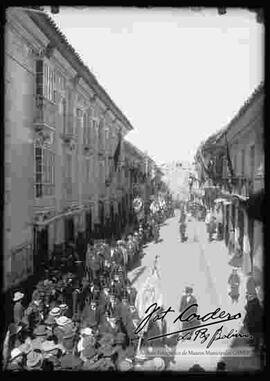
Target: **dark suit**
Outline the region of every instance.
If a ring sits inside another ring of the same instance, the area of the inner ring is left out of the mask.
[[[81,315],[81,322],[86,326],[91,326],[89,327],[97,326],[99,325],[101,318],[101,311],[99,307],[96,308],[96,310],[92,310],[89,305],[85,305]]]
[[[181,313],[187,309],[187,308],[193,304],[197,304],[197,299],[192,295],[191,294],[189,301],[188,299],[188,295],[184,295],[183,297],[182,295],[179,312]],[[191,321],[187,322],[183,322],[182,327],[182,329],[193,328],[191,327],[195,326],[199,325],[199,321],[195,318]],[[197,312],[198,307],[196,306],[194,306],[190,308],[189,307],[188,311],[183,314],[182,319],[187,319],[190,315],[194,313],[196,314]]]
[[[134,305],[135,303],[137,293],[136,289],[132,287],[130,290],[130,291],[131,292],[127,291],[128,302],[129,300],[130,305]]]
[[[14,315],[13,313],[14,319],[14,323],[17,324],[21,323],[24,313],[24,307],[22,306],[21,301],[19,301],[15,303],[14,308]]]

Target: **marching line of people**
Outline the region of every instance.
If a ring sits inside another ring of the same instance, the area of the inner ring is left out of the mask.
[[[145,224],[140,224],[138,230],[116,242],[109,242],[104,240],[92,241],[88,243],[84,262],[75,256],[66,261],[59,268],[49,268],[34,289],[30,303],[25,307],[25,291],[15,291],[14,296],[13,321],[8,327],[3,346],[3,369],[15,371],[50,370],[130,370],[134,368],[135,357],[138,341],[134,332],[139,322],[139,317],[135,307],[136,291],[132,286],[128,278],[127,274],[143,255],[143,245],[152,240],[157,241],[158,229],[157,218],[153,216]],[[152,364],[155,369],[160,367],[159,359],[154,359]]]

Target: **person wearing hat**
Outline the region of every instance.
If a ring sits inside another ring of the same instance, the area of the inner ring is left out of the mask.
[[[108,304],[108,309],[110,312],[112,314],[120,318],[119,304],[119,300],[117,296],[114,292],[114,288],[112,285],[112,290],[111,290],[109,298],[110,298],[109,305]]]
[[[114,281],[113,288],[115,296],[120,300],[122,296],[123,288],[120,281],[119,275],[117,272],[114,276]]]
[[[12,371],[22,371],[23,369],[23,359],[24,353],[19,349],[17,348],[15,348],[11,351],[9,360],[5,369],[5,370]]]
[[[59,305],[60,312],[60,316],[64,316],[68,317],[68,305],[65,303],[63,303]]]
[[[94,332],[91,328],[87,327],[82,329],[81,328],[79,340],[77,344],[77,350],[78,354],[82,354],[80,353],[88,346],[92,346],[94,347],[96,343],[96,338],[95,340]]]
[[[33,331],[34,338],[32,341],[32,348],[35,349],[41,350],[42,344],[43,342],[47,340],[48,335],[48,331],[46,325],[38,325]]]
[[[73,286],[74,290],[72,293],[72,310],[73,314],[72,316],[72,320],[76,321],[80,321],[80,318],[82,306],[82,294],[80,289],[79,280],[77,279],[74,280],[74,284]]]
[[[34,350],[30,352],[29,352],[26,359],[26,364],[25,369],[29,371],[38,370],[42,370],[42,368],[43,358],[41,353]]]
[[[46,360],[50,361],[53,365],[53,369],[55,370],[59,370],[61,369],[60,362],[60,358],[63,353],[65,353],[65,349],[61,344],[57,344],[52,340],[46,340],[42,345],[41,349],[44,360]]]
[[[136,295],[137,297],[137,292],[135,288],[128,284],[126,288],[126,294],[128,298],[129,304],[131,305],[135,305]]]
[[[74,324],[71,319],[70,319],[65,316],[60,316],[60,317],[55,319],[56,325],[56,326],[53,331],[54,334],[57,338],[59,342],[62,342],[64,337],[65,333],[71,331],[69,330],[74,330]]]
[[[21,330],[22,328],[21,326],[17,326],[15,323],[11,323],[9,326],[4,340],[2,353],[3,361],[3,369],[5,369],[7,365],[10,356],[11,350],[15,347],[19,346],[20,344],[18,341],[18,334]]]
[[[119,305],[119,312],[120,318],[124,326],[125,327],[126,327],[130,318],[130,306],[128,300],[128,298],[126,294],[123,294],[122,300],[121,301]]]
[[[182,296],[180,304],[179,313],[183,313],[187,308],[194,304],[197,304],[197,300],[193,295],[193,288],[189,286],[185,288],[185,294]],[[190,328],[194,326],[199,325],[197,321],[195,319],[189,322],[185,320],[182,325],[182,329],[185,329]],[[195,315],[197,312],[197,308],[198,307],[194,306],[190,308],[189,308],[187,314],[184,314],[183,318],[187,317],[194,313]]]
[[[26,355],[31,351],[33,350],[32,343],[32,339],[28,336],[26,337],[25,338],[23,342],[19,347],[18,345],[18,349]]]
[[[101,311],[95,300],[91,300],[90,303],[86,300],[85,306],[82,312],[81,317],[81,322],[86,326],[92,327],[97,326],[99,325],[101,318]]]
[[[80,357],[83,362],[82,369],[83,370],[90,370],[97,359],[97,351],[94,346],[88,345],[83,349]]]
[[[22,321],[24,314],[24,308],[22,304],[22,301],[24,297],[24,294],[18,291],[19,292],[15,292],[13,299],[14,304],[13,313],[13,320],[16,325],[18,325],[22,323]]]
[[[119,332],[123,332],[123,328],[121,327],[121,323],[120,319],[115,315],[111,314],[107,317],[106,317],[100,325],[99,329],[101,334],[108,333],[112,334],[115,338]]]
[[[42,321],[44,316],[42,315],[41,308],[41,302],[42,302],[41,298],[40,293],[38,290],[34,290],[34,291],[32,295],[32,299],[28,307],[25,311],[24,316],[26,319],[27,326],[28,326],[30,330],[33,330],[37,325],[41,324]]]
[[[73,350],[75,342],[75,331],[73,328],[69,327],[70,328],[66,328],[63,332],[62,344],[65,349],[65,350],[70,351],[68,350]]]
[[[263,339],[263,309],[256,295],[247,293],[246,297],[247,303],[245,307],[246,313],[243,322],[243,327],[252,337],[250,343],[254,348],[256,353],[260,348],[261,343]]]
[[[106,285],[101,291],[99,297],[99,305],[102,312],[104,313],[108,306],[110,301],[109,292],[109,287]]]
[[[156,358],[149,360],[145,361],[142,367],[143,369],[143,371],[153,371],[157,372],[164,371],[165,369],[165,364],[163,359],[159,357],[156,357]]]
[[[118,352],[118,356],[116,362],[116,366],[118,370],[125,370],[121,367],[125,368],[125,365],[122,363],[127,361],[129,364],[130,365],[127,370],[133,369],[133,362],[135,355],[135,351],[133,347],[131,346],[124,348],[122,345],[121,348]],[[126,365],[127,367],[127,364]]]
[[[234,268],[231,273],[228,280],[228,284],[230,285],[230,289],[229,296],[231,297],[232,303],[237,302],[238,302],[239,296],[240,278],[238,274],[237,273],[237,268]]]
[[[77,356],[74,353],[72,340],[71,339],[67,340],[66,338],[65,345],[66,353],[61,357],[61,361],[60,366],[61,366],[61,370],[80,370],[82,365],[82,360]]]
[[[117,370],[124,372],[125,371],[130,371],[134,369],[134,367],[131,359],[123,359],[117,366]]]

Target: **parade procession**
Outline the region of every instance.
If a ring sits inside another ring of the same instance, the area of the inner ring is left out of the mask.
[[[68,258],[59,258],[59,262],[53,261],[52,265],[44,271],[44,276],[34,287],[29,304],[24,308],[25,291],[15,291],[13,298],[13,321],[9,325],[4,342],[3,352],[4,370],[121,370],[142,369],[142,364],[147,358],[141,356],[141,342],[147,328],[138,337],[134,333],[146,308],[161,297],[158,285],[157,265],[154,261],[152,275],[147,279],[147,283],[138,295],[127,275],[138,263],[143,255],[143,247],[153,240],[157,242],[158,227],[172,212],[171,200],[155,199],[151,202],[149,214],[142,216],[140,212],[144,205],[141,198],[137,197],[133,201],[137,230],[117,241],[101,240],[88,242],[84,260],[79,260],[76,252]],[[158,357],[147,361],[149,370],[163,370],[166,364]],[[157,294],[150,294],[153,289]]]
[[[11,6],[5,9],[4,26],[4,101],[5,107],[3,160],[4,164],[1,335],[2,371],[8,373],[51,371],[109,372],[168,373],[261,373],[267,361],[264,327],[264,177],[264,106],[265,92],[262,68],[264,25],[263,10],[255,8],[159,8],[68,6]]]

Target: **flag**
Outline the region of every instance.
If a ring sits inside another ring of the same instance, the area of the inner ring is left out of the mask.
[[[119,130],[118,139],[118,144],[115,151],[113,159],[114,161],[114,168],[116,172],[118,164],[118,163],[121,151],[121,133]]]
[[[204,160],[203,155],[200,147],[199,151],[199,155],[198,156],[200,164],[201,162],[202,172],[203,176],[202,176],[205,180],[205,175],[206,173],[207,177],[210,177],[209,171],[207,166]]]
[[[234,177],[234,174],[232,162],[230,157],[229,148],[227,137],[226,132],[225,134],[226,150],[227,159],[227,163],[231,178],[232,177]]]
[[[115,151],[113,157],[114,164],[114,168],[110,168],[109,176],[108,177],[105,182],[105,184],[107,187],[111,184],[113,176],[113,173],[116,172],[118,164],[121,151],[121,142],[122,138],[121,133],[119,130],[118,139],[118,143]]]
[[[140,288],[136,297],[135,304],[138,314],[140,318],[141,319],[145,317],[145,312],[152,304],[157,303],[158,306],[162,306],[163,301],[162,298],[160,283],[160,280],[157,273],[155,272],[148,276],[142,287]]]

